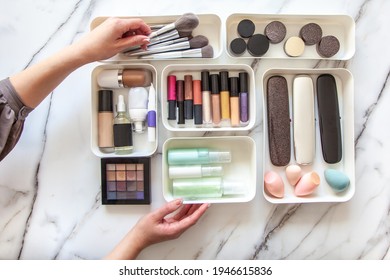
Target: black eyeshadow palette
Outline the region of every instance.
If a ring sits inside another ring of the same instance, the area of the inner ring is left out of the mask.
[[[150,157],[136,158],[129,158],[120,157],[116,158],[101,158],[101,170],[102,202],[103,205],[116,204],[150,204]]]

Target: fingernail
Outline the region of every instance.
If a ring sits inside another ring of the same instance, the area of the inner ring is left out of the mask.
[[[182,199],[177,199],[175,203],[177,205],[181,205],[182,203]]]
[[[150,43],[150,39],[148,38],[146,38],[142,40],[142,43]]]

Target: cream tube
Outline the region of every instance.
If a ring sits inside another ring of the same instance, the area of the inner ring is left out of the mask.
[[[148,112],[148,91],[143,87],[134,87],[129,90],[128,107],[130,119],[133,124],[133,131],[137,133],[142,133],[145,129],[145,124],[146,116]]]

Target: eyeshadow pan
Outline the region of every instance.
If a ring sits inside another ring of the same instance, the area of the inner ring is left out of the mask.
[[[102,200],[102,204],[106,205],[109,204],[150,204],[150,157],[134,158],[129,158],[120,157],[116,158],[101,158]]]
[[[107,183],[107,187],[108,191],[116,191],[116,182],[114,182],[108,181]]]
[[[116,172],[111,170],[108,170],[107,173],[107,180],[110,181],[115,181],[116,179]]]
[[[137,191],[143,191],[144,189],[144,182],[142,181],[137,181],[136,184]]]
[[[136,170],[136,164],[127,164],[127,166],[126,164],[127,168],[126,166],[127,170]]]
[[[107,164],[107,166],[106,170],[111,170],[115,171],[116,167],[116,165],[114,164]]]
[[[117,171],[116,173],[116,177],[117,181],[126,181],[126,171]]]
[[[137,171],[136,173],[137,181],[143,181],[143,171]]]
[[[127,184],[127,191],[128,191],[132,192],[137,190],[136,181],[128,181]]]
[[[143,170],[143,164],[137,164],[137,170]]]
[[[132,170],[128,171],[127,172],[127,181],[135,181],[136,179],[136,171]]]

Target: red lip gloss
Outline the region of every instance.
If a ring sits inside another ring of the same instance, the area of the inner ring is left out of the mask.
[[[167,78],[167,91],[168,111],[168,120],[176,120],[176,76],[172,75],[169,75]]]

